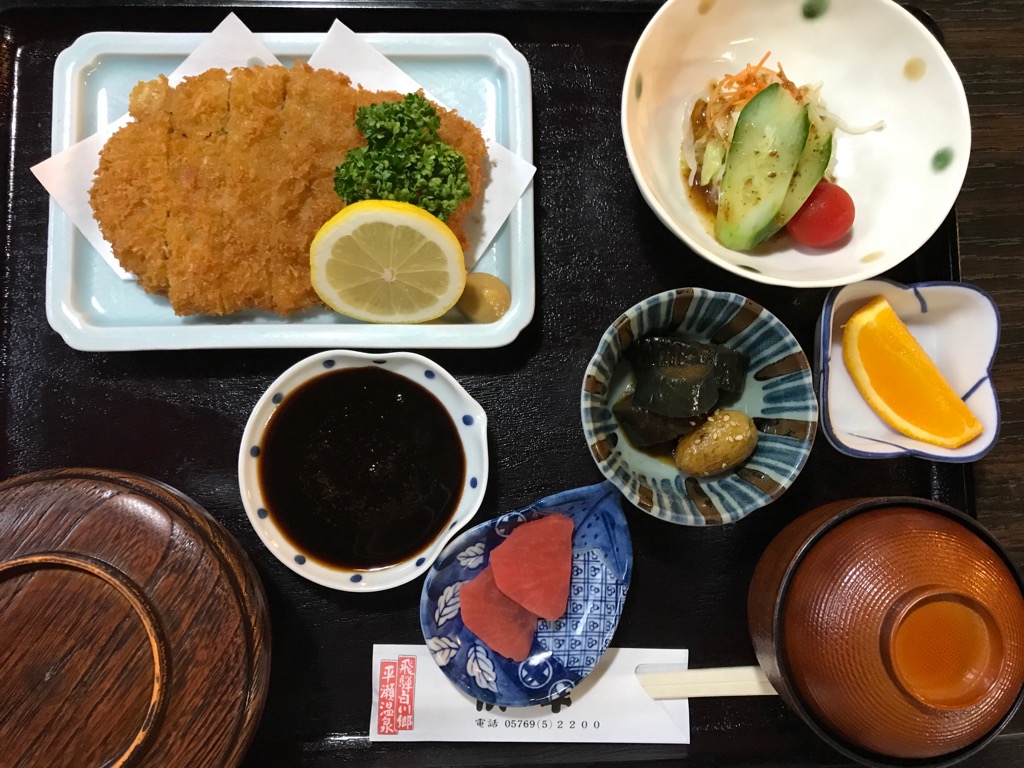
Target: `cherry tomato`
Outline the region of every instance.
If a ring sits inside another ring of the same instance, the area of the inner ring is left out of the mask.
[[[786,225],[787,230],[796,241],[806,246],[817,247],[829,246],[840,240],[852,227],[855,214],[855,206],[849,194],[839,186],[823,180],[819,182],[804,204]]]

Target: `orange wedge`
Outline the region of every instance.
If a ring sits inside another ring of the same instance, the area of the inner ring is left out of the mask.
[[[878,296],[855,312],[844,328],[843,341],[844,361],[859,391],[875,412],[892,427],[903,434],[929,444],[949,448],[958,448],[981,434],[983,425],[949,384],[934,363],[893,310],[884,297]]]

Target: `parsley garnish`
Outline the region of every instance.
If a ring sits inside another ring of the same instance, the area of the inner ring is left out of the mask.
[[[356,124],[366,138],[368,146],[349,150],[343,163],[335,169],[335,192],[348,204],[367,199],[379,199],[413,203],[445,221],[471,193],[465,159],[460,153],[439,138],[440,119],[432,105],[421,94],[407,94],[403,101],[379,103],[357,109]]]

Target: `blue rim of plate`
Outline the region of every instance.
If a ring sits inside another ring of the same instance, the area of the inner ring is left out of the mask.
[[[790,487],[806,463],[817,432],[818,409],[810,363],[796,339],[780,320],[756,303],[740,295],[699,288],[679,288],[654,295],[625,311],[605,332],[585,372],[581,394],[581,416],[586,442],[599,469],[636,507],[656,517],[677,524],[701,526],[735,522],[780,497]],[[636,338],[651,333],[683,333],[744,352],[750,357],[745,389],[736,402],[727,404],[750,415],[759,431],[758,445],[753,455],[734,470],[706,478],[695,478],[633,447],[622,434],[612,412],[613,402],[624,389],[631,370],[622,356]]]
[[[871,459],[897,458],[906,456],[947,463],[971,463],[984,457],[998,442],[1001,425],[998,396],[995,398],[996,418],[995,430],[990,442],[978,451],[960,456],[939,456],[924,449],[906,448],[882,441],[875,442],[892,446],[892,451],[876,452],[862,451],[847,445],[839,438],[832,423],[827,395],[830,379],[832,332],[832,317],[835,303],[840,293],[849,285],[833,287],[826,296],[816,331],[816,369],[819,380],[818,394],[821,403],[820,424],[827,441],[839,452],[856,458]],[[988,301],[992,308],[996,321],[995,343],[983,377],[970,389],[965,398],[978,389],[986,381],[991,381],[991,373],[1001,334],[1001,325],[998,307],[989,294],[975,285],[953,281],[925,281],[906,284],[884,277],[873,277],[869,281],[886,283],[902,291],[913,291],[922,306],[926,306],[926,300],[921,294],[921,290],[933,287],[952,287],[972,290]]]
[[[497,706],[514,707],[544,704],[566,695],[592,671],[611,642],[619,620],[632,575],[632,545],[619,493],[613,484],[607,482],[554,494],[521,509],[500,516],[462,533],[446,547],[427,573],[420,600],[420,622],[426,644],[435,662],[455,686],[478,701]],[[463,625],[459,609],[460,586],[473,578],[488,564],[489,553],[519,525],[558,512],[574,520],[572,573],[567,614],[553,623],[540,618],[529,658],[520,663],[496,654]]]

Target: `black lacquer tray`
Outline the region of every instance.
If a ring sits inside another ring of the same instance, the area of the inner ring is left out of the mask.
[[[658,3],[552,2],[381,4],[148,7],[9,7],[0,13],[0,111],[7,188],[0,302],[0,477],[59,466],[92,466],[139,472],[170,484],[196,499],[233,533],[252,557],[267,590],[273,629],[272,673],[265,713],[244,766],[425,766],[688,762],[692,765],[844,764],[775,697],[694,701],[691,705],[692,743],[689,747],[609,745],[369,744],[371,644],[422,642],[417,614],[421,581],[374,595],[338,593],[299,579],[266,552],[245,519],[237,487],[235,455],[248,413],[268,383],[311,350],[274,350],[84,353],[69,348],[49,327],[43,310],[48,197],[28,169],[49,154],[53,64],[58,53],[82,33],[99,30],[209,31],[232,9],[254,31],[323,31],[336,16],[358,32],[494,32],[506,36],[528,59],[533,77],[537,307],[534,322],[509,347],[479,351],[424,351],[456,376],[489,413],[492,475],[480,522],[554,492],[602,480],[583,438],[578,405],[583,372],[602,332],[625,307],[670,287],[697,286],[746,294],[783,320],[810,354],[825,289],[790,289],[761,285],[724,272],[693,255],[649,212],[628,170],[619,127],[620,88],[633,45]],[[972,513],[971,468],[912,459],[867,462],[839,455],[820,435],[807,466],[792,488],[776,503],[730,526],[702,529],[675,526],[628,508],[635,553],[634,579],[614,645],[689,648],[692,667],[754,664],[745,618],[746,590],[756,559],[774,534],[803,511],[836,498],[881,494],[928,496]],[[919,252],[887,275],[902,282],[959,278],[956,224],[953,214]]]

